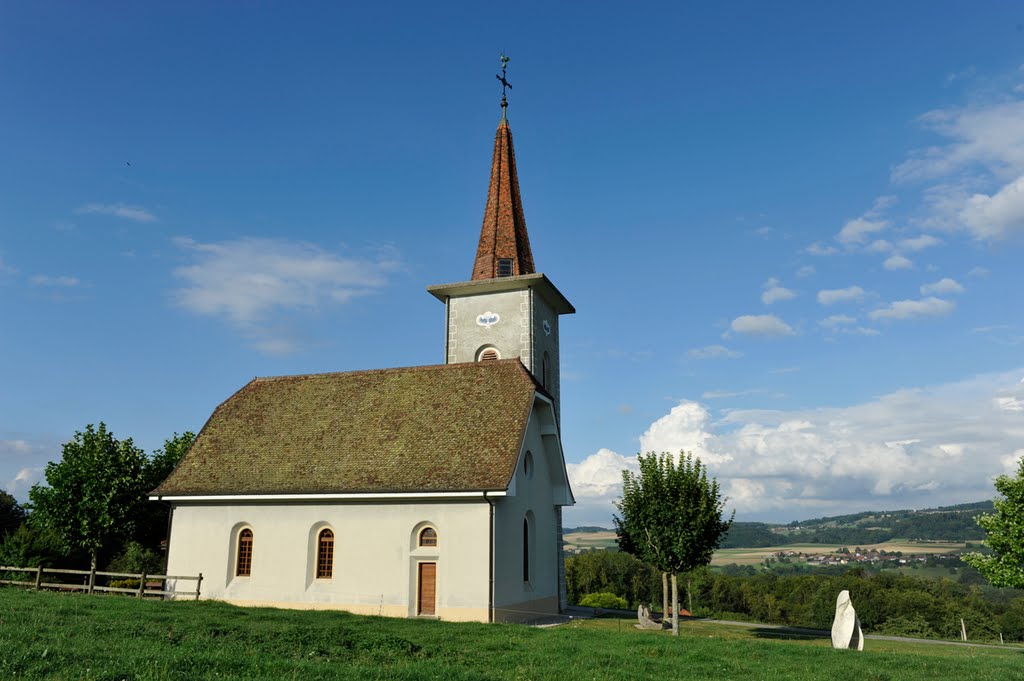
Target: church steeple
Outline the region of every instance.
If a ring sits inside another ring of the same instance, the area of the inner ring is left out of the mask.
[[[512,87],[505,78],[505,68],[509,59],[502,55],[502,75],[497,77],[502,83],[502,116],[496,132],[487,202],[471,279],[478,280],[507,276],[516,276],[535,272],[521,199],[517,174],[512,136],[506,114],[508,104],[504,89]]]

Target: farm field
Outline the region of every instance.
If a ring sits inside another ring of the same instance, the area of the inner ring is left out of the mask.
[[[681,638],[675,640],[666,632],[637,631],[630,620],[581,620],[557,627],[539,629],[518,625],[487,625],[355,616],[344,613],[243,608],[207,601],[175,603],[128,598],[25,591],[0,588],[0,677],[17,678],[131,679],[278,678],[325,679],[559,679],[635,679],[639,677],[705,679],[802,679],[863,678],[878,681],[912,681],[937,678],[965,678],[987,681],[1019,678],[1024,648],[976,648],[869,640],[863,653],[831,650],[828,639],[786,640],[779,630],[733,627],[697,621],[683,622]]]
[[[600,549],[617,548],[616,535],[614,531],[605,531],[603,532],[577,532],[566,534],[563,537],[566,543],[566,550],[581,550]]]
[[[835,553],[844,546],[852,551],[856,546],[841,544],[806,543],[808,544],[790,544],[772,547],[721,549],[715,552],[711,564],[719,566],[728,564],[751,565],[760,564],[768,557],[780,552],[789,551],[820,554]],[[964,550],[966,543],[950,542],[912,542],[907,540],[895,539],[883,543],[863,545],[859,548],[867,550],[875,549],[892,553],[898,551],[908,554],[930,554],[945,553]]]

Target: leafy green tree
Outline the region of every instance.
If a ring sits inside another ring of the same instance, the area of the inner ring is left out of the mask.
[[[990,556],[975,551],[962,556],[963,561],[977,569],[993,586],[1024,588],[1024,458],[1021,458],[1015,478],[1003,474],[995,480],[995,488],[1001,496],[994,500],[994,513],[979,515],[976,519],[978,525],[985,530],[987,537],[985,543],[994,553]]]
[[[102,422],[97,429],[90,423],[83,432],[77,432],[73,440],[65,444],[61,461],[48,463],[45,472],[47,486],[36,485],[30,490],[31,522],[54,533],[68,552],[79,549],[90,552],[92,569],[96,567],[98,551],[134,533],[146,492],[146,455],[128,439],[118,441]]]
[[[635,475],[627,470],[623,471],[623,497],[614,504],[621,514],[613,517],[621,550],[631,553],[671,576],[672,594],[672,633],[678,637],[678,574],[709,564],[713,553],[732,524],[734,514],[727,520],[723,520],[724,503],[720,496],[717,480],[708,477],[705,466],[691,454],[681,452],[678,461],[670,453],[639,455],[639,473]]]
[[[142,488],[143,499],[169,475],[195,440],[195,435],[191,431],[182,434],[174,433],[170,439],[165,440],[163,447],[154,451],[146,463],[143,472],[144,480]],[[163,540],[167,538],[167,526],[169,514],[169,506],[163,502],[150,502],[146,501],[140,510],[136,530],[133,536],[135,541],[150,550],[159,550]]]
[[[0,540],[17,529],[25,520],[26,514],[24,510],[18,503],[14,497],[6,492],[0,490]]]

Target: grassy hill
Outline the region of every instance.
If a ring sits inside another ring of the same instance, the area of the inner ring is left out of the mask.
[[[0,677],[78,679],[366,679],[543,680],[668,678],[707,679],[799,679],[860,678],[876,681],[913,681],[938,678],[967,678],[984,681],[1020,678],[1022,648],[973,648],[868,640],[864,653],[831,650],[827,639],[780,640],[781,632],[771,629],[746,629],[700,622],[685,622],[679,640],[663,632],[636,631],[631,620],[589,620],[547,629],[510,625],[459,624],[434,621],[363,617],[342,613],[238,608],[215,602],[170,602],[0,589]]]
[[[918,510],[872,511],[779,524],[752,522],[735,522],[723,542],[722,549],[781,547],[793,544],[821,544],[852,547],[879,544],[896,539],[933,542],[954,542],[981,541],[985,534],[973,519],[980,513],[989,512],[993,509],[991,500],[969,504]],[[608,548],[615,544],[606,542],[609,532],[613,538],[615,532],[606,528],[588,526],[565,529],[566,536],[572,535],[571,543],[580,548]],[[601,541],[593,541],[586,535],[602,535]]]

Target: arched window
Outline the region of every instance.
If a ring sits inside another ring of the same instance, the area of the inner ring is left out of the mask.
[[[524,476],[528,479],[532,479],[534,469],[532,452],[528,451],[524,454],[523,467]]]
[[[542,366],[541,379],[542,385],[545,389],[550,390],[552,389],[551,380],[551,361],[549,353],[545,351],[542,356]]]
[[[491,361],[500,359],[500,356],[496,348],[491,347],[487,347],[482,349],[478,352],[477,361]]]
[[[316,578],[329,579],[333,576],[334,532],[329,529],[324,529],[319,533],[318,540],[317,563],[317,569]]]
[[[418,543],[420,547],[437,547],[437,534],[435,529],[428,527],[422,530],[419,535],[419,539]]]
[[[523,542],[522,546],[523,554],[523,582],[529,582],[530,580],[530,533],[529,522],[528,518],[524,517],[523,522]]]
[[[253,543],[253,533],[251,529],[245,528],[239,534],[238,538],[236,568],[236,576],[248,576],[251,574]]]

